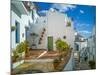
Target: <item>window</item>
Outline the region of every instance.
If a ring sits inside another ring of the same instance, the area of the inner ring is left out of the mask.
[[[20,41],[20,26],[19,22],[16,21],[15,23],[16,29],[15,38],[16,36],[16,43],[19,43]]]

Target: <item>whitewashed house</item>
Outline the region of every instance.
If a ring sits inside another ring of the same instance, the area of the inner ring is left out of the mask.
[[[17,28],[13,31],[11,31],[11,32],[12,46],[11,44],[12,47],[10,48],[15,48],[17,44],[23,41],[27,38],[26,35],[26,27],[29,27],[31,25],[29,24],[33,22],[32,15],[32,11],[29,11],[25,6],[25,2],[17,1],[12,0],[11,3],[11,27],[14,26]]]
[[[26,39],[27,41],[29,30],[28,29],[30,28],[30,24],[33,23],[33,16],[32,12],[37,9],[32,9],[34,8],[34,4],[30,2],[25,2],[13,0],[11,2],[11,43],[12,55],[13,57],[13,50],[15,50],[17,45],[20,43],[25,41]],[[15,63],[14,63],[12,67],[14,68],[24,62],[24,60],[20,60],[22,61],[19,61]],[[23,53],[22,55],[24,56],[26,54]],[[15,26],[15,29],[12,30],[12,28],[14,28]]]
[[[70,18],[69,18],[64,14],[52,9],[51,8],[47,14],[48,23],[46,24],[48,24],[47,27],[48,32],[47,30],[47,35],[48,41],[47,39],[48,43],[50,43],[48,42],[52,43],[53,46],[52,47],[53,50],[56,50],[55,43],[58,38],[60,38],[65,41],[73,48],[74,48],[74,40],[75,36],[74,38],[74,32],[73,23]],[[67,22],[69,22],[70,20],[71,25],[69,26],[68,27]]]
[[[48,29],[47,34],[47,42],[48,44],[46,45],[50,45],[49,44],[53,46],[48,46],[48,50],[58,50],[56,48],[56,44],[55,43],[58,38],[59,38],[67,42],[73,49],[74,51],[74,41],[75,39],[74,34],[74,30],[73,23],[70,18],[69,18],[64,14],[57,11],[53,9],[50,9],[47,14],[48,23],[47,24],[47,31]],[[64,69],[65,70],[72,70],[73,68],[73,56],[72,54],[68,63],[67,63]],[[71,25],[68,26],[68,25],[67,21],[68,23],[70,20]]]
[[[32,24],[32,26],[30,30],[31,33],[30,34],[32,33],[34,35],[30,35],[29,39],[30,45],[31,48],[34,49],[41,49],[45,50],[44,49],[48,51],[54,51],[52,50],[56,51],[57,50],[56,47],[56,43],[55,45],[56,40],[60,38],[68,43],[73,49],[74,51],[74,41],[75,39],[74,34],[74,30],[73,23],[70,18],[66,17],[68,16],[63,13],[61,13],[57,11],[54,9],[49,9],[47,13],[46,12],[46,16],[39,16],[36,21],[36,23]],[[69,61],[64,70],[72,70],[73,68],[73,62],[72,64],[73,59],[73,55],[71,55],[71,57]],[[68,25],[68,22],[70,22],[70,25]]]
[[[86,39],[78,33],[75,35],[75,50],[77,51],[81,51],[83,48],[87,47],[87,39]]]
[[[55,43],[58,38],[60,38],[65,41],[74,49],[74,38],[75,40],[74,34],[74,30],[73,23],[70,18],[69,18],[64,14],[57,11],[53,9],[50,9],[46,14],[46,16],[39,16],[36,21],[36,23],[32,24],[32,26],[30,30],[31,33],[29,34],[33,33],[34,35],[29,37],[30,47],[34,48],[33,49],[37,48],[35,49],[42,49],[40,48],[44,49],[51,50],[56,50],[56,48]],[[69,26],[68,27],[67,22],[69,22],[70,20],[71,25]],[[49,48],[48,46],[50,43],[51,47]],[[43,36],[43,37],[40,36],[44,35]],[[44,29],[44,33],[43,31]]]
[[[88,56],[88,60],[96,60],[96,30],[94,29],[96,29],[94,25],[93,29],[92,34],[88,39],[88,49],[89,51]]]
[[[87,39],[86,39],[78,33],[76,31],[77,34],[75,36],[75,53],[76,51],[79,57],[78,58],[78,59],[80,62],[84,61],[84,60],[88,55],[87,43]],[[75,58],[78,56],[75,57],[73,58]]]

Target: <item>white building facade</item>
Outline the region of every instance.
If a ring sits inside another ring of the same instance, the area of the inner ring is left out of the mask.
[[[70,18],[69,18],[64,14],[57,11],[53,9],[53,10],[50,9],[46,14],[46,16],[40,16],[37,18],[37,22],[34,24],[32,26],[30,30],[30,32],[31,32],[37,35],[38,36],[33,35],[35,36],[30,36],[29,40],[30,44],[30,47],[33,49],[44,49],[50,51],[54,51],[52,50],[56,51],[57,50],[56,47],[56,43],[55,45],[56,40],[60,38],[62,40],[68,43],[73,50],[74,50],[74,41],[75,39],[74,34],[74,30],[73,23]],[[70,59],[64,70],[72,70],[73,68],[73,62],[72,64],[73,59],[73,55],[71,55]],[[69,26],[68,27],[67,22],[69,22],[70,20],[71,25]],[[33,39],[34,37],[34,41]]]
[[[95,29],[97,28],[93,27],[92,36],[88,38],[88,47],[89,51],[88,56],[89,60],[96,60],[96,30]]]
[[[33,21],[32,15],[32,11],[29,11],[29,9],[27,9],[25,5],[29,2],[25,2],[12,0],[11,2],[11,43],[12,57],[13,55],[13,51],[16,50],[16,46],[22,42],[23,42],[28,38],[27,34],[28,34],[27,26],[29,28],[30,27],[30,23],[34,22]],[[14,62],[12,67],[15,68],[16,67],[24,62],[24,60],[21,60],[15,63]],[[25,56],[25,52],[22,53],[23,57]],[[12,30],[13,27],[15,29]],[[32,6],[34,6],[33,4]]]
[[[48,51],[49,38],[51,42],[50,42],[52,46],[52,50],[56,50],[56,46],[55,43],[58,38],[60,38],[65,41],[74,49],[74,41],[75,37],[74,36],[74,32],[73,23],[70,18],[69,19],[66,15],[55,10],[51,10],[51,9],[47,12],[46,16],[41,16],[40,18],[40,15],[37,19],[37,22],[33,24],[32,25],[31,30],[30,28],[30,32],[34,33],[38,35],[37,38],[34,34],[34,37],[29,36],[31,37],[29,38],[30,46],[31,48],[33,43],[34,43],[33,47],[34,45],[33,49],[35,48],[39,49],[43,48],[41,49],[47,49]],[[71,26],[67,26],[67,22],[70,21],[71,21]],[[43,29],[45,29],[45,31],[43,35],[43,37],[41,37]],[[41,41],[41,44],[39,44],[39,39],[43,39]],[[34,40],[32,43],[32,39],[34,38]],[[64,38],[65,36],[65,40]]]

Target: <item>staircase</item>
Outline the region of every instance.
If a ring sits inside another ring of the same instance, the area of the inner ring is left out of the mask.
[[[38,29],[33,31],[31,29],[30,33],[30,37],[29,41],[30,39],[30,43],[31,45],[30,46],[32,49],[41,48],[43,47],[45,38],[43,37],[45,37],[46,29],[47,28],[41,28],[38,32]]]

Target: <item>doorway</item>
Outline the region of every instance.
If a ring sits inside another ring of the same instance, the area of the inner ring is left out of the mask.
[[[53,36],[49,36],[48,39],[48,48],[49,52],[51,50],[53,50]]]

